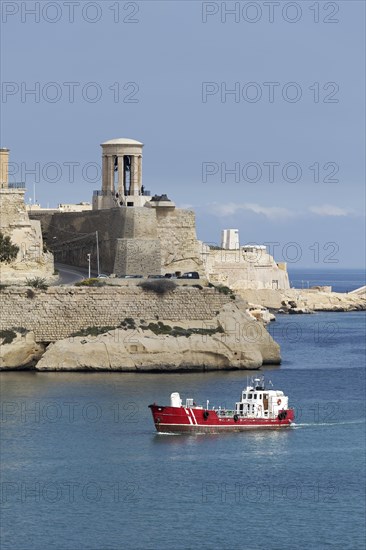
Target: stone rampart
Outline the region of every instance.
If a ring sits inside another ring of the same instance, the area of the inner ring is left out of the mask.
[[[29,219],[24,202],[25,189],[11,189],[5,188],[0,190],[0,231],[6,236],[10,237],[12,243],[18,246],[19,250],[16,258],[11,263],[6,263],[2,262],[0,266],[0,279],[2,283],[20,283],[25,282],[27,278],[38,277],[44,277],[51,280],[54,272],[54,267],[53,258],[51,254],[44,252],[41,228],[39,221]]]
[[[193,287],[178,288],[162,296],[150,291],[143,291],[140,287],[105,287],[93,288],[71,287],[51,287],[46,291],[39,291],[22,287],[10,287],[0,292],[0,330],[21,327],[33,331],[38,342],[51,342],[64,338],[81,329],[89,327],[117,326],[128,316],[140,321],[170,321],[174,323],[193,321],[197,322],[213,319],[225,303],[231,302],[230,297],[209,288],[198,289]]]
[[[173,208],[169,209],[159,208],[133,207],[135,208],[116,208],[92,211],[66,213],[30,212],[31,219],[41,220],[43,236],[54,254],[56,262],[83,267],[88,267],[87,254],[91,253],[91,268],[97,270],[96,257],[96,231],[98,231],[99,241],[100,265],[101,272],[114,273],[118,275],[146,275],[178,271],[198,271],[204,273],[199,244],[196,238],[194,212]]]

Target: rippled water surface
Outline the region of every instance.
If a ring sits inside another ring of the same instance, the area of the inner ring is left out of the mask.
[[[275,387],[283,389],[296,409],[296,427],[287,431],[193,436],[156,435],[148,407],[153,400],[166,405],[173,390],[203,403],[209,398],[211,405],[233,405],[246,381],[247,372],[228,372],[170,375],[107,373],[2,373],[1,378],[2,414],[1,434],[2,494],[2,550],[215,549],[243,548],[264,550],[323,549],[364,549],[365,543],[365,313],[278,317],[270,330],[282,347],[283,365],[263,370]]]

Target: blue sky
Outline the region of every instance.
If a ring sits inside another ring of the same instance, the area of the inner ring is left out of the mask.
[[[102,2],[2,2],[2,114],[1,145],[11,148],[13,180],[26,180],[30,199],[36,180],[36,197],[43,206],[91,199],[92,190],[100,188],[98,169],[101,159],[100,142],[116,137],[130,137],[144,142],[143,177],[145,188],[158,193],[166,193],[179,205],[196,210],[198,235],[205,242],[219,242],[222,228],[239,228],[241,242],[272,243],[277,260],[310,267],[361,267],[365,260],[365,108],[365,5],[363,1],[319,2],[231,2],[168,1],[120,2],[106,0]]]

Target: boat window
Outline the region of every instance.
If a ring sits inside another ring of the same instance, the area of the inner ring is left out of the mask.
[[[262,394],[259,394],[258,397],[260,399],[262,399]]]
[[[254,394],[254,399],[257,399],[257,394]]]
[[[246,399],[246,395],[247,394],[243,393],[243,399]]]
[[[248,394],[248,399],[252,399],[252,394]]]

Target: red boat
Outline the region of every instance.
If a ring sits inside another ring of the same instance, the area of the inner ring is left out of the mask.
[[[158,432],[175,433],[212,433],[236,431],[244,431],[250,429],[277,429],[290,427],[294,420],[294,410],[288,408],[288,398],[282,391],[265,389],[264,378],[260,377],[251,381],[241,395],[241,400],[235,404],[234,409],[209,407],[209,400],[205,407],[196,405],[191,398],[186,399],[184,406],[178,392],[172,393],[170,406],[162,406],[155,404],[150,405],[155,425]]]

